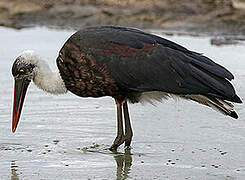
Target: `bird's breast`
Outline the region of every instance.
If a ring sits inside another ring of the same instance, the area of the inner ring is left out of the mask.
[[[86,54],[75,48],[71,48],[68,52],[64,50],[61,50],[59,55],[57,59],[57,65],[60,71],[61,76],[65,83],[66,88],[73,93],[79,96],[84,97],[94,97],[109,96],[113,96],[117,93],[118,89],[114,80],[111,76],[106,64],[98,64],[93,56]]]

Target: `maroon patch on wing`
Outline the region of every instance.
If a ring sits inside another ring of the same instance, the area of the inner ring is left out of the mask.
[[[98,49],[97,52],[100,53],[105,53],[107,55],[113,55],[126,56],[139,55],[143,53],[147,53],[149,52],[158,46],[158,44],[148,44],[144,43],[144,47],[140,49],[138,49],[125,45],[123,45],[111,43],[106,45],[105,44],[105,49]]]

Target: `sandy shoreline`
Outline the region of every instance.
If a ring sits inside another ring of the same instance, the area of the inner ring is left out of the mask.
[[[225,34],[245,34],[245,11],[238,8],[243,6],[237,4],[239,0],[203,0],[189,1],[167,0],[162,1],[134,0],[117,1],[111,0],[93,0],[89,1],[77,0],[51,0],[15,0],[11,1],[5,0],[0,1],[0,25],[19,29],[21,28],[33,26],[44,26],[73,29],[78,29],[85,26],[102,25],[117,25],[132,26],[140,28],[156,28],[168,30],[177,30],[195,32],[199,32]]]

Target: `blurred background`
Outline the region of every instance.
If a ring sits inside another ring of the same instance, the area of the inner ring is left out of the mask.
[[[245,33],[245,0],[0,0],[0,24],[3,26],[8,26],[16,28],[20,28],[40,25],[64,28],[80,28],[84,26],[112,24],[117,25],[124,25],[145,28],[155,28],[176,29],[202,31],[209,32],[214,30],[226,33]]]

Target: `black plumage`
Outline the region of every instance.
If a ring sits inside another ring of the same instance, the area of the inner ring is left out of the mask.
[[[189,50],[175,43],[160,37],[130,28],[107,26],[103,27],[94,27],[85,29],[77,32],[67,41],[61,50],[60,56],[57,60],[58,66],[61,72],[62,77],[66,80],[67,74],[63,74],[64,66],[68,66],[69,62],[78,63],[70,69],[70,76],[75,77],[75,68],[81,68],[81,64],[80,55],[81,53],[88,57],[93,59],[94,66],[103,66],[108,74],[107,80],[110,81],[113,88],[112,92],[100,95],[106,95],[115,96],[119,94],[126,96],[132,92],[161,91],[173,94],[185,95],[186,94],[198,94],[210,97],[215,97],[234,102],[241,102],[229,80],[234,78],[232,74],[226,69],[201,54]],[[69,85],[71,81],[68,82],[64,81]],[[102,92],[108,89],[101,89]],[[60,63],[59,59],[64,59]],[[73,88],[68,85],[71,89]]]

